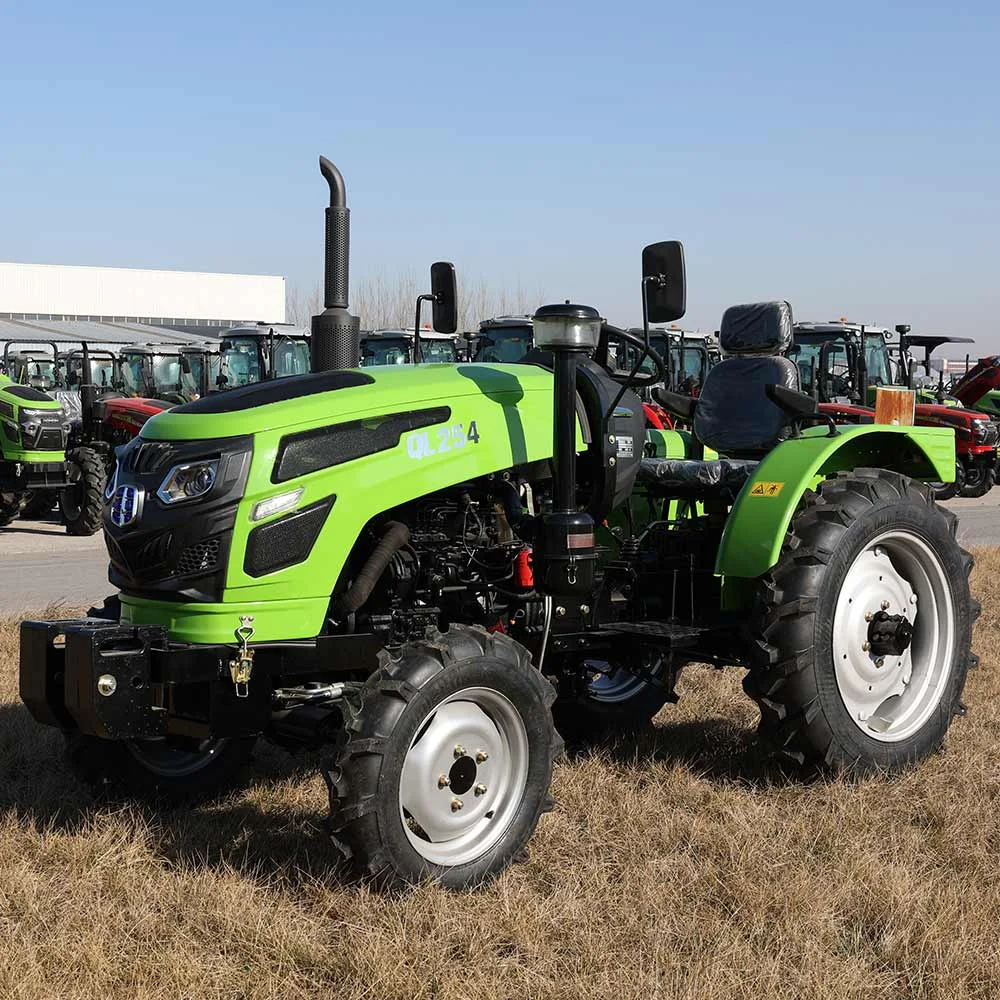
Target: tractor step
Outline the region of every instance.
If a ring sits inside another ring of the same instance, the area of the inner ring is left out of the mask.
[[[649,622],[617,622],[601,626],[601,634],[628,636],[638,640],[679,649],[696,646],[699,639],[712,630],[666,621],[651,621]]]

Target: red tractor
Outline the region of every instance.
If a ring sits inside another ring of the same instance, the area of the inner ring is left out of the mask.
[[[923,364],[929,367],[929,356],[933,348],[956,338],[907,336],[910,327],[897,327],[900,337],[900,359],[895,363],[891,359],[886,330],[840,322],[824,324],[808,323],[795,324],[794,345],[788,354],[797,362],[802,380],[820,403],[820,410],[840,423],[868,423],[874,420],[874,391],[877,386],[899,384],[913,386],[916,366],[909,354],[909,347],[924,347],[926,354]],[[948,499],[958,494],[969,497],[982,497],[996,482],[998,427],[985,414],[948,402],[939,388],[933,395],[925,388],[923,397],[938,401],[917,402],[915,416],[917,425],[950,427],[954,430],[956,443],[956,478],[954,483],[941,484],[936,490],[936,499]]]

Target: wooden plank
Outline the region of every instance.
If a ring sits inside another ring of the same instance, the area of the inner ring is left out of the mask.
[[[875,423],[909,426],[915,424],[915,391],[902,387],[892,387],[880,386],[876,388],[875,411]]]

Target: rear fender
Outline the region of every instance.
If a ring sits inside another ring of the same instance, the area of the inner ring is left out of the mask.
[[[775,565],[792,518],[805,492],[835,473],[865,467],[889,469],[917,479],[938,482],[955,481],[955,457],[954,432],[949,428],[875,425],[840,427],[837,436],[829,437],[824,428],[812,428],[800,437],[785,441],[768,454],[741,491],[729,515],[717,555],[715,573],[727,577],[758,578]]]

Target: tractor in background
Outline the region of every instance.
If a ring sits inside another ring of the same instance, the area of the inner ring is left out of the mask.
[[[905,347],[900,358],[894,362],[887,341],[888,331],[844,322],[829,323],[797,323],[789,356],[797,363],[804,388],[820,403],[820,410],[839,423],[867,423],[874,419],[874,395],[878,385],[911,384],[915,374],[915,366]],[[976,497],[984,496],[996,482],[998,428],[980,412],[936,402],[917,402],[915,409],[917,425],[949,428],[954,431],[956,444],[956,464],[954,474],[935,486],[936,499],[945,500],[957,495]]]

